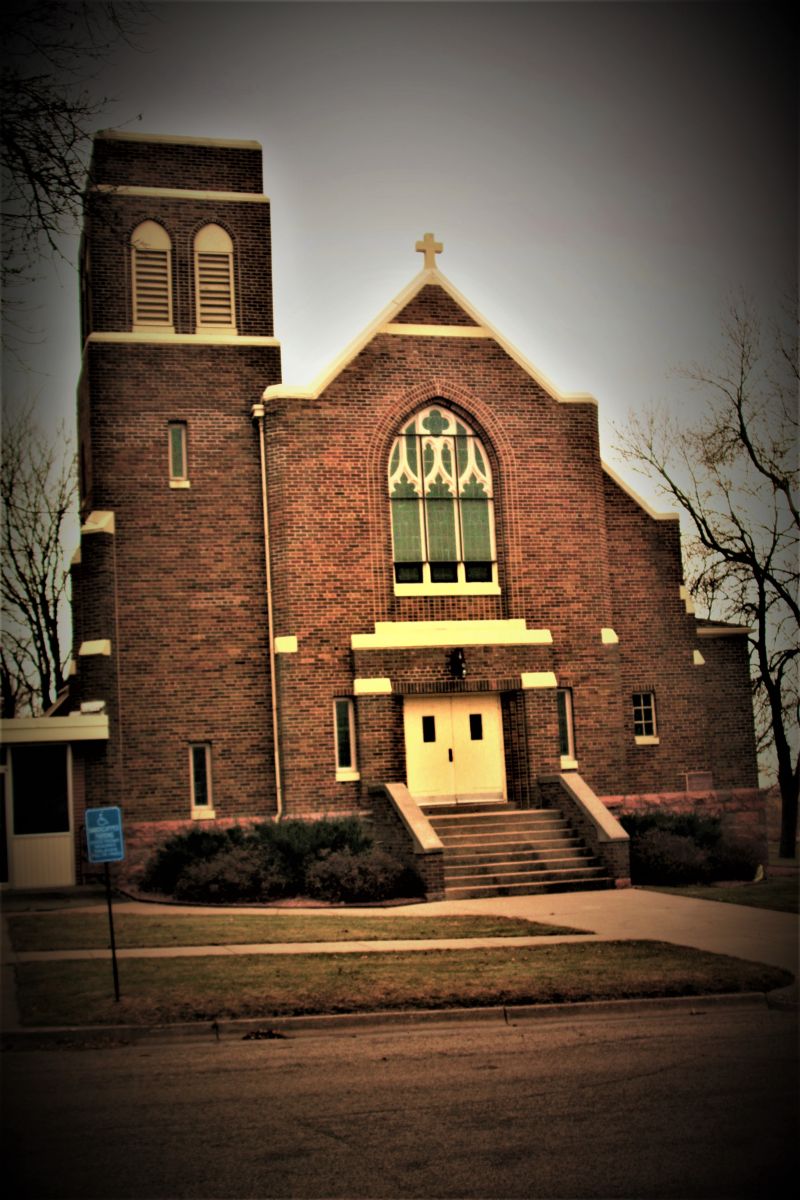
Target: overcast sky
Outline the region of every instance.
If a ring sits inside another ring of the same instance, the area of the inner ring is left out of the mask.
[[[630,411],[667,397],[689,419],[685,385],[668,377],[670,369],[693,360],[714,362],[728,298],[743,289],[768,316],[797,284],[796,48],[779,7],[767,4],[598,2],[442,3],[230,3],[189,1],[153,4],[153,18],[90,86],[96,94],[112,95],[103,125],[143,133],[254,139],[264,146],[264,189],[272,201],[276,335],[282,340],[285,383],[306,386],[423,266],[413,244],[428,229],[445,245],[437,265],[482,314],[563,391],[588,391],[598,399],[604,456],[647,497],[654,493],[614,461],[612,426]],[[61,412],[72,422],[79,361],[78,284],[63,264],[37,292],[37,315],[46,341],[27,353],[37,372],[20,378],[6,358],[10,395],[33,392],[43,422],[52,427]]]

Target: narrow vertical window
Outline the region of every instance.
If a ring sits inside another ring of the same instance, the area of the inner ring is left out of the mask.
[[[171,272],[171,241],[165,229],[154,221],[145,221],[136,228],[131,236],[132,312],[134,330],[160,328],[166,331],[172,330],[173,322]]]
[[[575,766],[575,749],[572,694],[571,689],[558,689],[557,694],[559,737],[559,747],[562,767]]]
[[[348,698],[334,699],[334,729],[336,760],[336,777],[340,780],[350,780],[358,778],[355,749],[355,732],[354,709],[353,701]]]
[[[188,482],[187,435],[186,422],[170,422],[168,426],[168,444],[169,478],[171,484]]]
[[[192,815],[196,817],[214,817],[213,806],[211,772],[211,747],[209,743],[198,743],[190,745],[189,750],[190,772],[190,788]]]
[[[650,741],[657,740],[658,733],[656,721],[655,698],[653,692],[637,692],[632,695],[634,734],[637,741],[645,740]]]
[[[220,225],[210,224],[199,230],[194,240],[194,251],[196,326],[198,330],[217,330],[221,332],[235,332],[233,253],[233,243],[227,232]]]

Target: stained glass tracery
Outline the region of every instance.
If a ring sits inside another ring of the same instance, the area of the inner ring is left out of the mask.
[[[493,581],[495,556],[492,476],[485,450],[471,428],[443,406],[433,405],[423,410],[404,426],[393,443],[389,461],[388,485],[391,508],[396,583],[476,583]]]

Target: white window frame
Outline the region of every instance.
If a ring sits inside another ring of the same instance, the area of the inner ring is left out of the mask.
[[[348,782],[360,780],[360,774],[357,767],[355,725],[355,708],[353,700],[347,697],[338,697],[333,700],[332,708],[333,720],[335,771],[336,782]],[[339,706],[346,706],[348,721],[349,755],[350,762],[346,765],[340,761],[339,721]]]
[[[558,688],[557,693],[557,703],[560,703],[563,696],[566,731],[567,735],[567,753],[560,753],[560,765],[562,770],[578,770],[578,764],[575,754],[574,717],[573,693],[571,688]],[[561,714],[559,709],[559,749],[561,749]]]
[[[168,461],[169,483],[171,488],[188,488],[190,484],[188,472],[188,427],[186,421],[169,421],[167,430],[168,450]],[[173,441],[173,434],[176,430],[180,432],[181,438],[180,442],[181,448],[182,470],[179,472],[175,470],[175,461]]]
[[[151,219],[141,223],[131,234],[131,286],[132,326],[134,331],[149,330],[160,330],[164,332],[174,332],[172,284],[172,242],[164,227]],[[158,262],[158,276],[163,276],[163,288],[160,303],[165,303],[165,310],[162,316],[147,315],[147,287],[152,286],[154,269]]]
[[[641,746],[656,745],[660,743],[657,720],[656,700],[655,693],[651,690],[641,690],[632,693],[633,726],[635,744]],[[641,728],[642,732],[636,733],[637,725]]]
[[[192,818],[197,820],[214,819],[215,813],[213,799],[212,765],[211,742],[194,742],[189,744],[189,773],[191,813]],[[195,753],[198,749],[204,751],[207,804],[196,804]]]

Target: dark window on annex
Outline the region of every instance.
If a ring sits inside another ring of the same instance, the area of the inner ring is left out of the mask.
[[[67,763],[67,747],[60,745],[38,745],[34,746],[15,746],[12,751],[13,807],[13,831],[15,835],[30,835],[69,832],[70,826]]]

